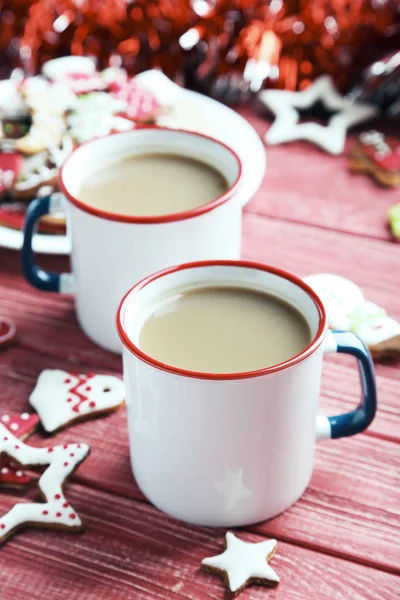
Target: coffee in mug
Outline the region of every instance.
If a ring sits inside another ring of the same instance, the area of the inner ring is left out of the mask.
[[[214,287],[203,287],[180,293],[172,294],[160,302],[144,323],[139,336],[139,346],[142,351],[160,362],[187,370],[198,371],[206,373],[231,373],[258,370],[278,364],[295,356],[304,350],[311,340],[311,331],[304,317],[292,305],[270,294],[243,287]]]
[[[190,210],[211,202],[226,192],[229,187],[227,180],[218,170],[197,159],[166,153],[145,153],[125,157],[93,172],[91,177],[83,181],[77,193],[79,200],[90,206],[113,213],[126,215],[149,216],[172,214]]]

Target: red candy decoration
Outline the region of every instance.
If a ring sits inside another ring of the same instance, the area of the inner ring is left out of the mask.
[[[16,328],[13,322],[7,319],[0,318],[0,348],[4,348],[10,344],[15,340],[17,332]],[[1,158],[1,153],[0,156]]]

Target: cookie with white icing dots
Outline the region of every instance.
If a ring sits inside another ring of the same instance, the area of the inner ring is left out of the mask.
[[[34,432],[39,422],[39,417],[35,414],[30,414],[25,412],[18,416],[14,416],[7,414],[2,415],[0,422],[13,434],[21,440],[25,440],[30,435]],[[25,487],[31,483],[31,479],[25,472],[21,470],[19,466],[6,456],[0,456],[0,487]]]
[[[78,515],[64,496],[63,489],[67,477],[71,475],[88,455],[90,450],[87,444],[66,444],[52,447],[36,448],[25,444],[12,434],[4,425],[0,423],[0,453],[4,454],[20,465],[32,469],[37,467],[48,466],[39,479],[38,485],[45,502],[19,503],[13,506],[10,511],[0,518],[0,545],[19,530],[30,526],[46,528],[56,528],[74,532],[81,531],[82,523]]]
[[[108,414],[114,411],[123,403],[125,394],[123,381],[117,377],[90,373],[85,375],[59,370],[46,369],[40,374],[35,387],[29,398],[30,405],[37,411],[44,429],[49,433],[54,433],[76,422]]]
[[[222,554],[204,559],[201,564],[203,569],[217,574],[223,577],[225,582],[232,594],[237,595],[249,585],[255,583],[267,586],[276,586],[280,581],[279,577],[267,562],[274,556],[277,548],[277,544],[276,540],[268,540],[258,543],[248,543],[241,540],[232,533],[228,532],[226,535],[226,549]]]
[[[400,358],[400,323],[387,315],[385,309],[365,299],[362,291],[356,284],[345,278],[331,274],[313,274],[303,279],[319,295],[326,309],[329,327],[335,329],[350,330],[357,334],[368,347],[373,357],[377,359],[384,358]]]

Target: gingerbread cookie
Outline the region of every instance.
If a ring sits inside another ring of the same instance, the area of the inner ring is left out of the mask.
[[[48,370],[43,371],[40,375],[35,388],[30,396],[29,401],[31,405],[38,413],[42,424],[47,432],[52,433],[76,422],[108,414],[117,409],[124,402],[124,383],[119,378],[107,375],[98,375],[90,373],[85,375],[59,370]]]
[[[58,190],[58,172],[59,168],[74,148],[73,142],[70,136],[65,135],[62,139],[60,145],[49,144],[48,149],[28,157],[24,157],[19,176],[13,187],[12,192],[13,197],[19,201],[31,200],[37,196],[40,188],[46,187],[48,193]]]
[[[23,413],[18,417],[12,416],[5,414],[0,418],[0,422],[12,433],[20,439],[25,440],[36,428],[39,422],[39,417],[34,414]],[[25,487],[31,483],[31,478],[7,457],[1,455],[0,460],[0,487]]]
[[[238,594],[248,586],[254,583],[269,586],[276,586],[280,581],[279,577],[269,565],[268,562],[275,554],[277,546],[276,540],[268,540],[258,543],[248,543],[239,539],[232,533],[228,532],[226,535],[226,548],[223,553],[203,560],[201,564],[204,569],[222,576],[230,590],[234,595]]]
[[[325,307],[327,314],[329,326],[334,329],[342,329],[347,330],[351,328],[354,312],[364,301],[364,296],[362,291],[356,284],[349,280],[336,275],[323,273],[308,276],[303,279],[320,297]]]
[[[17,331],[14,323],[9,320],[4,318],[0,318],[0,349],[12,344],[16,337]]]
[[[32,116],[32,124],[27,134],[15,141],[14,145],[16,150],[26,155],[30,155],[45,151],[51,146],[58,146],[61,144],[66,132],[66,123],[64,118],[59,115],[46,112],[35,112]]]
[[[373,357],[377,359],[386,358],[400,359],[400,323],[384,314],[371,319],[361,324],[355,329],[355,333],[361,338],[368,347]]]
[[[89,75],[94,74],[96,70],[95,62],[89,57],[77,56],[66,56],[46,61],[41,69],[42,75],[49,80],[58,81],[56,80],[63,79],[67,75],[78,73]]]
[[[78,144],[98,138],[103,137],[115,132],[129,131],[135,128],[135,123],[130,120],[105,112],[85,112],[79,113],[74,113],[69,116],[67,120],[68,126],[68,133],[73,139]]]
[[[2,153],[0,156],[0,199],[6,195],[13,187],[21,171],[23,161],[22,156],[16,153]]]
[[[400,141],[394,138],[385,136],[383,133],[373,130],[359,135],[357,140],[351,149],[349,156],[349,171],[366,173],[381,185],[392,188],[400,186]]]
[[[7,119],[16,120],[25,118],[29,116],[29,110],[22,98],[19,89],[22,82],[17,78],[11,78],[13,79],[0,80],[0,120],[3,121]]]
[[[134,79],[130,79],[122,83],[115,83],[110,85],[110,96],[125,103],[125,107],[122,111],[122,116],[126,117],[136,122],[145,123],[151,123],[155,122],[156,117],[160,109],[160,106],[155,96],[148,90],[142,88],[136,83]]]
[[[373,357],[377,359],[388,357],[393,358],[400,358],[400,323],[387,316],[386,311],[381,307],[365,299],[361,289],[351,281],[336,275],[324,274],[314,274],[303,279],[309,284],[320,297],[326,309],[329,327],[334,329],[349,330],[357,334],[368,347]]]
[[[22,83],[20,87],[20,91],[27,107],[34,113],[39,112],[49,115],[62,116],[68,111],[75,108],[77,97],[67,86],[62,83],[54,82],[50,82],[41,76],[27,77]]]
[[[17,230],[22,230],[24,225],[25,217],[28,205],[23,202],[8,202],[0,205],[0,226],[2,226]],[[57,234],[64,235],[66,230],[64,216],[57,217],[56,215],[47,215],[39,220],[37,232],[41,234]],[[44,187],[38,190],[38,197],[42,191],[46,191]]]
[[[20,529],[32,526],[63,529],[67,531],[76,532],[82,530],[82,523],[76,512],[67,501],[63,493],[63,487],[67,477],[71,475],[89,454],[89,446],[85,444],[67,444],[52,447],[36,448],[27,445],[11,434],[5,426],[0,423],[0,452],[6,455],[20,465],[32,469],[45,465],[49,465],[41,476],[38,482],[39,489],[45,501],[44,503],[24,503],[17,504],[7,513],[0,518],[0,545]]]

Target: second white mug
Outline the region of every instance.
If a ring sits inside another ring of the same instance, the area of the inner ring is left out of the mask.
[[[235,259],[240,258],[242,205],[238,195],[239,189],[242,201],[246,191],[241,188],[241,162],[235,152],[221,142],[197,133],[161,128],[154,126],[116,134],[89,142],[76,149],[66,161],[60,172],[60,186],[63,192],[36,200],[30,204],[26,218],[22,258],[24,274],[31,284],[41,290],[74,294],[78,319],[84,333],[99,346],[115,352],[121,352],[121,344],[115,329],[115,317],[120,299],[133,284],[149,274],[177,263],[208,259]],[[200,207],[179,213],[145,217],[126,216],[104,211],[83,203],[77,197],[78,189],[95,171],[120,157],[157,152],[174,154],[199,160],[217,169],[227,181],[229,188],[222,196]],[[71,240],[71,257],[72,273],[64,274],[47,273],[35,265],[32,247],[32,238],[36,221],[45,214],[59,212],[66,209],[67,217],[67,232]]]

